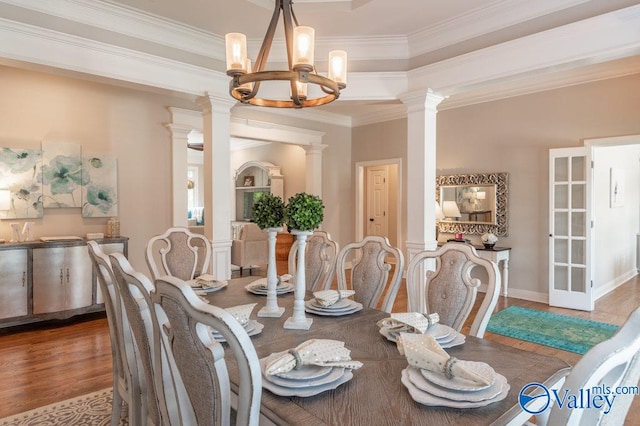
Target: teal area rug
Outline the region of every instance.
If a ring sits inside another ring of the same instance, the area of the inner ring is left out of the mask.
[[[511,306],[503,310],[493,314],[488,324],[487,331],[505,336],[536,343],[579,354],[584,354],[593,346],[611,337],[617,331],[618,326],[600,322],[546,312],[515,306]]]

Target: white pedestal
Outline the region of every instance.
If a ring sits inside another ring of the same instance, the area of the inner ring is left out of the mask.
[[[260,317],[281,317],[285,310],[283,307],[279,307],[277,301],[277,293],[276,288],[278,283],[277,268],[275,258],[276,236],[278,232],[282,231],[282,228],[269,228],[264,231],[268,233],[268,259],[267,282],[267,300],[266,305],[258,311],[257,316]]]
[[[312,318],[306,318],[305,313],[304,299],[306,292],[305,261],[306,238],[314,233],[311,231],[302,231],[292,230],[292,234],[296,235],[298,247],[298,253],[296,273],[295,292],[295,298],[293,312],[293,316],[287,319],[284,325],[284,329],[301,329],[308,330],[313,322]]]

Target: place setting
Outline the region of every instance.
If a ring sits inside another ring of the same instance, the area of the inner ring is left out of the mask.
[[[250,316],[257,303],[253,303],[226,308],[223,309],[230,313],[244,328],[247,333],[250,337],[258,334],[262,332],[264,325],[255,320],[250,319]],[[211,332],[215,340],[219,342],[226,342],[226,338],[221,333],[216,330],[212,329]]]
[[[228,282],[223,280],[223,281],[216,280],[214,276],[210,274],[203,274],[188,282],[191,287],[195,293],[201,296],[214,292],[226,287],[228,284]]]
[[[380,334],[390,341],[395,343],[402,333],[423,334],[433,336],[437,343],[444,348],[448,348],[464,344],[466,339],[465,335],[446,325],[439,323],[439,316],[437,313],[427,314],[423,314],[416,312],[409,312],[405,313],[391,313],[390,317],[382,319],[377,322]]]
[[[322,290],[313,293],[314,298],[305,301],[305,311],[312,314],[327,316],[337,316],[348,315],[359,311],[363,309],[363,305],[349,298],[355,294],[355,290]]]
[[[280,295],[292,292],[295,290],[295,285],[289,282],[292,276],[289,274],[285,274],[278,277],[278,282],[276,288],[276,294]],[[267,285],[267,278],[260,278],[247,285],[246,284],[245,288],[248,292],[259,295],[263,295],[266,296],[268,288]]]
[[[430,406],[439,406],[457,408],[473,408],[485,406],[503,400],[507,396],[510,386],[504,376],[498,373],[488,363],[462,360],[452,357],[441,347],[433,336],[426,334],[401,333],[397,340],[397,346],[400,353],[405,356],[409,364],[402,372],[401,381],[416,402]]]
[[[311,339],[302,343],[295,348],[275,353],[260,359],[260,364],[263,375],[263,387],[275,394],[281,396],[287,396],[310,397],[329,390],[335,389],[353,378],[353,371],[362,367],[363,363],[351,359],[350,350],[345,347],[345,343],[340,341],[327,339]]]

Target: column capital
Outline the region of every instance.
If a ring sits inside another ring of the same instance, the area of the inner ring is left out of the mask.
[[[427,110],[436,110],[437,106],[446,98],[430,89],[425,90],[423,90],[406,93],[400,96],[400,100],[408,107],[408,113]]]
[[[206,94],[198,98],[196,103],[201,109],[203,113],[213,113],[213,112],[230,114],[230,109],[237,104],[237,101],[227,98],[223,98],[219,96],[211,95],[208,93],[204,93]]]
[[[170,123],[166,123],[165,126],[170,131],[173,138],[182,138],[187,139],[189,134],[193,129],[191,126],[179,124]]]
[[[322,151],[329,145],[323,144],[313,144],[309,145],[300,145],[300,147],[304,149],[307,154],[317,154],[322,153]]]

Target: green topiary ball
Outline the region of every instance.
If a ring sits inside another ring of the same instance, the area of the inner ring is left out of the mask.
[[[272,228],[277,228],[282,226],[285,220],[285,206],[283,201],[281,198],[270,193],[265,193],[256,200],[253,206],[253,213],[254,221],[261,229]]]
[[[285,221],[290,230],[292,229],[302,231],[312,231],[318,227],[323,220],[324,216],[324,206],[320,197],[306,193],[299,193],[289,198],[285,211]]]

